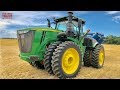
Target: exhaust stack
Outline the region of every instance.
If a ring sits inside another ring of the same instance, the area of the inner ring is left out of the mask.
[[[72,23],[72,17],[73,13],[74,12],[70,11],[68,13],[68,23]]]

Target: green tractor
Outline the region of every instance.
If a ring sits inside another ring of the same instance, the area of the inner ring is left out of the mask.
[[[102,35],[97,33],[93,35],[90,36],[89,33],[90,29],[89,31],[88,29],[86,33],[83,32],[83,26],[85,25],[85,21],[82,19],[73,16],[73,12],[68,12],[68,16],[56,19],[54,17],[54,21],[52,24],[49,19],[47,19],[48,23],[48,27],[44,28],[30,28],[19,30],[17,30],[17,36],[19,45],[20,53],[19,55],[21,59],[27,61],[31,65],[38,68],[42,69],[45,68],[45,69],[48,73],[56,76],[61,79],[72,78],[76,77],[76,76],[80,70],[81,66],[83,65],[88,67],[91,66],[95,68],[99,68],[103,67],[105,55],[104,48],[101,44],[101,41],[103,41],[103,37]],[[54,24],[53,26],[51,25]]]

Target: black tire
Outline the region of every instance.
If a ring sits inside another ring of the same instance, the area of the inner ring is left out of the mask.
[[[39,62],[41,61],[33,61],[35,62],[30,62],[30,66],[31,64],[32,66],[37,68],[40,69],[44,69],[44,65]]]
[[[95,68],[102,68],[104,63],[105,55],[104,47],[102,45],[98,45],[92,50],[92,54],[91,65]],[[101,66],[99,63],[99,55],[101,50],[103,50],[103,61]]]
[[[89,67],[91,66],[91,63],[90,62],[92,57],[91,53],[92,55],[92,50],[91,50],[88,48],[87,47],[84,54],[83,63],[84,61],[84,66]]]
[[[81,67],[81,62],[82,58],[81,58],[81,54],[79,46],[78,46],[74,43],[70,41],[65,41],[67,42],[63,42],[58,46],[57,47],[53,53],[52,60],[52,69],[54,73],[57,77],[61,79],[72,78],[76,77],[76,76],[78,73]],[[73,48],[77,51],[79,55],[79,60],[80,58],[79,62],[78,60],[79,64],[77,68],[74,73],[70,74],[65,73],[62,67],[62,56],[63,56],[65,51],[69,49],[69,48]]]
[[[45,69],[49,74],[53,74],[51,63],[52,58],[53,54],[54,51],[61,42],[62,41],[58,41],[56,42],[55,42],[49,45],[45,53],[44,60],[44,65]]]

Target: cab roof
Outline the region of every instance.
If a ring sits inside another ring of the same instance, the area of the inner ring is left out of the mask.
[[[57,23],[60,22],[68,20],[68,16],[64,17],[56,19],[55,20]],[[78,17],[73,16],[72,20],[78,22],[78,19],[80,19],[82,20],[82,24],[85,24],[85,20],[84,20],[80,18],[76,18]]]

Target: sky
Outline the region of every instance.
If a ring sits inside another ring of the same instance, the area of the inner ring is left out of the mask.
[[[16,38],[16,31],[20,29],[32,27],[38,27],[47,26],[47,18],[51,20],[52,20],[53,17],[57,17],[56,18],[67,16],[67,11],[0,11],[0,38]],[[86,23],[83,29],[84,31],[84,32],[88,29],[90,29],[92,33],[93,32],[98,32],[104,34],[105,36],[112,35],[116,36],[120,36],[120,11],[73,11],[74,15],[85,20],[86,22]],[[5,13],[12,13],[12,19],[3,19],[2,14]]]

